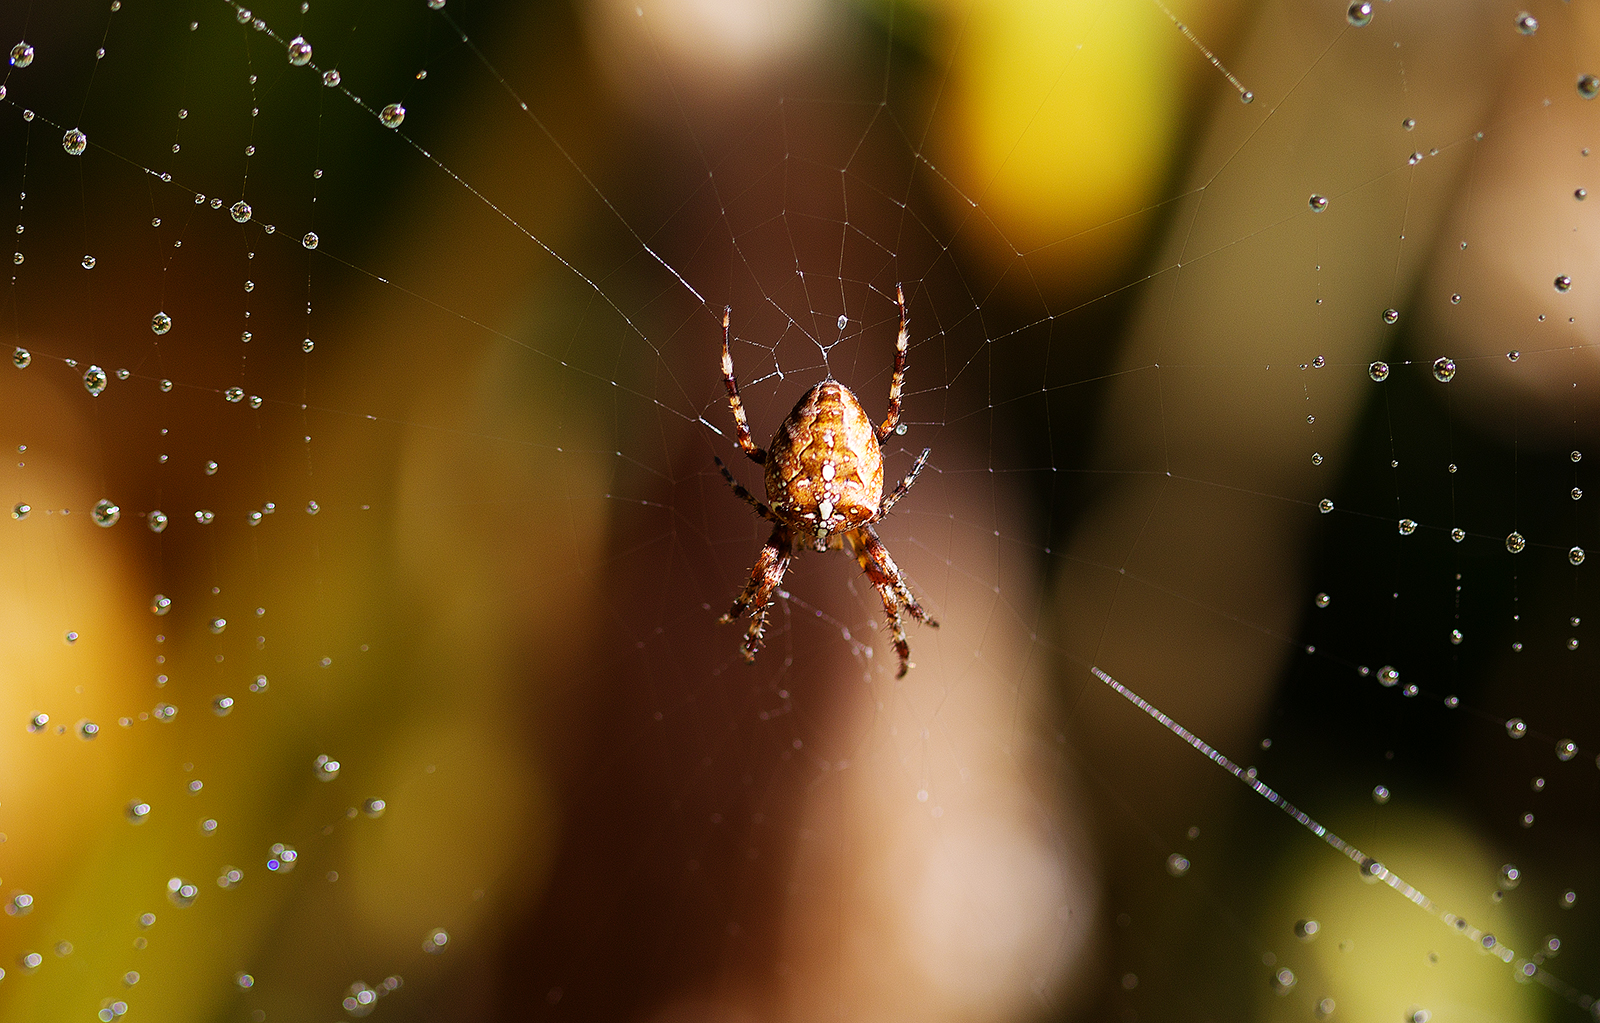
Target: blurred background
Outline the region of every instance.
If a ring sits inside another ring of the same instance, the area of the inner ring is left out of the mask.
[[[1,4],[0,171],[14,225],[0,401],[9,514],[0,544],[0,1017],[35,1020],[797,1020],[1564,1020],[1595,1014],[1600,784],[1588,574],[1600,280],[1589,146],[1600,144],[1600,16],[1586,3],[868,0],[551,0],[12,2]],[[719,478],[713,455],[755,489],[760,471],[736,454],[719,365],[723,307],[752,430],[763,445],[805,389],[832,375],[878,417],[886,405],[902,282],[912,321],[903,428],[882,445],[891,482],[928,446],[929,468],[878,531],[941,628],[908,627],[914,668],[898,680],[877,597],[850,557],[802,554],[791,568],[753,667],[717,618],[742,587],[768,530]],[[1297,822],[1183,740],[1191,734],[1315,820]]]

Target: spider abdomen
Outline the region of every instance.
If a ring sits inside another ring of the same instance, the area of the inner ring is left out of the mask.
[[[874,425],[851,390],[836,381],[828,380],[815,385],[800,400],[775,434],[766,463],[765,483],[769,503],[788,525],[818,549],[826,549],[831,536],[851,530],[874,519],[882,498],[883,460]]]

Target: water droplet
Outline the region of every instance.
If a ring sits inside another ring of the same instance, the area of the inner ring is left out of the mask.
[[[228,402],[235,403],[242,401],[245,395],[243,389],[239,387],[230,387],[224,393],[224,397]]]
[[[1318,508],[1320,512],[1324,514],[1331,513],[1334,509],[1334,503],[1329,499],[1325,498],[1319,501]]]
[[[1369,377],[1376,382],[1381,382],[1387,379],[1390,373],[1390,367],[1386,362],[1380,361],[1370,363],[1368,369]]]
[[[1410,535],[1414,533],[1417,527],[1417,523],[1413,520],[1408,518],[1401,518],[1398,523],[1398,530],[1401,535]]]
[[[174,383],[169,379],[164,378],[159,382],[158,387],[164,394],[171,391]]]
[[[1329,202],[1327,198],[1319,194],[1312,194],[1309,199],[1309,206],[1312,212],[1319,213],[1326,210]]]
[[[368,798],[363,804],[363,812],[370,818],[376,818],[382,815],[386,809],[386,804],[385,800],[377,798]]]
[[[1363,881],[1370,883],[1375,883],[1381,880],[1386,871],[1380,862],[1368,856],[1363,856],[1358,862],[1358,870]]]
[[[26,369],[31,363],[31,352],[27,349],[19,346],[14,349],[12,357],[12,361],[15,368],[20,369]]]
[[[848,324],[848,319],[846,315],[840,314],[837,320],[837,328],[841,331],[845,330]]]
[[[12,516],[15,520],[20,521],[26,519],[32,510],[30,505],[23,503],[17,503],[12,510]]]
[[[1356,27],[1364,27],[1371,22],[1373,15],[1372,3],[1362,0],[1349,4],[1347,11],[1347,20],[1350,25]]]
[[[74,127],[63,134],[62,141],[63,148],[68,155],[79,156],[85,151],[87,144],[87,136],[80,130]]]
[[[82,379],[86,390],[93,396],[97,396],[102,393],[107,385],[108,379],[104,369],[92,364],[85,372]]]
[[[316,249],[319,243],[319,236],[314,232],[307,232],[302,239],[302,244],[305,249],[310,250]]]
[[[337,69],[331,69],[323,73],[322,80],[322,84],[327,88],[337,87],[341,81],[341,75]]]
[[[1463,639],[1463,635],[1460,629],[1452,629],[1449,637],[1452,645],[1460,645]]]
[[[150,530],[155,533],[161,533],[166,527],[168,523],[168,517],[161,510],[154,510],[147,514],[147,524]]]
[[[166,703],[158,703],[153,709],[152,714],[160,722],[167,723],[173,720],[177,712],[177,708],[173,705]]]
[[[81,264],[84,269],[93,269],[97,262],[96,257],[91,254],[86,254],[82,257]]]
[[[218,617],[213,619],[209,622],[209,629],[214,634],[220,634],[226,629],[227,622],[225,618]]]
[[[1537,31],[1539,26],[1536,18],[1527,12],[1522,12],[1518,14],[1515,22],[1517,30],[1520,34],[1531,36]]]
[[[1271,979],[1271,985],[1274,991],[1281,996],[1286,994],[1296,985],[1296,977],[1291,969],[1284,967],[1276,970]]]
[[[1382,314],[1383,322],[1391,325],[1397,322],[1400,316],[1399,311],[1393,308],[1388,308]]]
[[[158,312],[152,317],[151,324],[151,328],[154,333],[158,335],[164,335],[172,328],[172,320],[170,316],[164,312]]]
[[[1574,546],[1569,550],[1568,555],[1569,562],[1574,566],[1582,564],[1586,556],[1584,549],[1580,547]]]
[[[1294,924],[1294,933],[1297,938],[1308,941],[1315,937],[1320,931],[1320,923],[1314,919],[1301,919]]]
[[[193,904],[198,894],[198,887],[177,877],[172,877],[167,883],[168,898],[175,905],[181,908],[185,908]]]
[[[242,224],[248,222],[252,216],[252,207],[242,199],[235,203],[229,208],[230,216],[238,223]]]
[[[86,719],[80,721],[75,728],[80,738],[86,741],[94,739],[99,733],[99,726],[95,723]]]
[[[1414,129],[1416,124],[1415,120],[1411,118],[1405,118],[1401,123],[1403,130],[1410,131]]]
[[[8,901],[5,907],[8,915],[19,916],[26,915],[31,912],[34,906],[34,900],[30,893],[19,892]]]
[[[1450,357],[1441,357],[1433,362],[1432,371],[1436,380],[1447,383],[1451,381],[1456,374],[1457,366]]]
[[[1174,853],[1167,858],[1166,865],[1167,872],[1174,877],[1182,876],[1187,873],[1191,866],[1190,860],[1180,854]]]
[[[401,126],[406,113],[405,109],[400,103],[392,103],[383,107],[379,115],[380,122],[385,128],[396,129]]]
[[[1391,799],[1391,793],[1384,785],[1377,785],[1372,791],[1372,797],[1375,803],[1379,805],[1385,805]]]
[[[1569,455],[1570,462],[1576,463],[1580,462],[1583,456],[1581,451],[1577,450],[1572,450]]]
[[[150,804],[136,800],[128,803],[125,811],[129,822],[136,824],[142,824],[147,819],[151,809]]]
[[[251,692],[258,693],[266,691],[269,687],[268,679],[263,675],[258,675],[251,683],[249,687]]]
[[[1321,465],[1324,461],[1323,457],[1320,453],[1314,452],[1311,458],[1312,465]]]
[[[29,732],[36,733],[43,731],[49,723],[49,718],[48,714],[42,713],[36,713],[29,721],[27,727]]]
[[[233,698],[228,696],[217,696],[213,702],[214,713],[218,716],[227,716],[233,708],[235,702]]]
[[[1576,88],[1579,96],[1586,100],[1591,100],[1600,95],[1600,79],[1591,74],[1584,74],[1577,79]]]
[[[203,525],[208,525],[213,523],[215,517],[212,511],[205,509],[201,509],[194,512],[194,517],[197,523]]]
[[[1509,552],[1515,554],[1520,553],[1526,548],[1526,541],[1522,534],[1515,531],[1507,535],[1505,542],[1506,548]]]
[[[1415,151],[1408,157],[1408,165],[1414,166],[1421,162],[1424,158],[1424,154],[1419,151]]]
[[[1379,684],[1387,688],[1392,688],[1398,683],[1400,675],[1399,670],[1391,666],[1385,665],[1378,670],[1376,677]]]
[[[1505,722],[1505,729],[1509,737],[1513,739],[1519,739],[1525,736],[1527,731],[1526,723],[1521,718],[1511,718]]]
[[[1581,201],[1585,200],[1587,196],[1587,190],[1581,187],[1574,190],[1574,196],[1576,200]]]
[[[269,855],[266,866],[269,871],[280,873],[286,873],[293,870],[298,855],[294,847],[281,843],[274,843],[269,849]]]
[[[316,757],[314,764],[315,776],[321,781],[326,782],[334,780],[338,775],[341,766],[339,761],[324,754]]]
[[[312,58],[313,52],[312,46],[302,36],[295,36],[288,44],[287,53],[289,63],[294,66],[303,66],[309,63]]]
[[[121,511],[119,506],[107,499],[101,499],[93,507],[91,511],[91,517],[97,525],[103,528],[107,528],[115,524],[120,518]]]
[[[317,501],[313,500],[307,502],[306,510],[307,514],[312,515],[318,514],[320,510],[320,506]]]
[[[315,345],[313,340],[309,338],[305,338],[302,343],[302,350],[307,353],[313,352]]]

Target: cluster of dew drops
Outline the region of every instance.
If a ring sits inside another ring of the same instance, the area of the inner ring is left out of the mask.
[[[358,981],[349,988],[342,1005],[353,1017],[371,1013],[377,999],[400,988],[402,979],[392,975],[374,987]],[[297,851],[287,843],[272,843],[265,864],[270,873],[289,874],[299,859]],[[165,886],[170,903],[181,908],[192,906],[201,893],[198,885],[181,877],[172,877]],[[304,67],[312,61],[314,47],[298,34],[286,44],[289,64]],[[121,507],[104,498],[91,508],[91,518],[100,527],[110,527],[120,521]],[[84,388],[97,398],[107,386],[110,378],[103,368],[91,364],[82,374]],[[75,126],[64,133],[60,144],[69,156],[82,156],[88,149],[88,136]],[[18,69],[28,68],[35,60],[36,49],[24,39],[10,49],[9,64]],[[144,824],[154,811],[151,802],[136,798],[127,803],[123,813],[134,826]],[[313,766],[316,778],[327,783],[338,776],[341,763],[328,755],[318,755]],[[398,129],[407,114],[401,103],[389,103],[378,112],[378,119],[385,128]],[[7,915],[26,915],[34,909],[33,895],[18,891],[3,905]],[[443,928],[434,928],[423,938],[422,948],[432,955],[443,951],[451,939]],[[103,1023],[110,1023],[129,1011],[126,1001],[108,999],[98,1014]],[[219,887],[229,890],[242,882],[244,874],[238,867],[223,866],[216,880]],[[151,319],[151,331],[159,337],[173,328],[172,316],[159,310]],[[254,217],[250,205],[241,199],[229,208],[230,217],[242,225]],[[83,719],[73,731],[86,742],[97,737],[101,728],[95,723]],[[361,812],[374,819],[388,808],[384,799],[370,798],[364,801]],[[26,369],[32,364],[32,352],[18,345],[11,356],[15,369]],[[40,712],[29,718],[28,731],[41,734],[49,728],[50,715]],[[168,523],[166,514],[154,510],[146,515],[149,527],[159,534]],[[265,31],[266,25],[241,6],[236,12],[237,21]],[[235,706],[232,697],[219,696],[212,703],[217,716],[227,716]],[[172,721],[178,709],[170,704],[160,703],[153,714],[158,721]],[[158,594],[151,605],[155,614],[164,616],[171,608],[171,599]],[[22,955],[21,966],[31,972],[44,960],[37,952]],[[342,80],[335,68],[322,74],[323,85],[336,88]],[[31,514],[32,507],[21,502],[12,509],[13,519],[24,520]],[[300,241],[305,249],[316,249],[320,241],[315,232],[307,232]],[[240,988],[250,988],[256,983],[250,974],[241,972],[234,979]],[[237,386],[224,393],[229,402],[241,402],[246,394]],[[201,833],[214,834],[218,822],[209,818],[200,823]],[[144,913],[138,922],[147,929],[155,924],[155,913]],[[124,976],[125,986],[133,987],[141,979],[135,970]],[[447,0],[425,0],[430,10],[443,8]],[[256,692],[266,689],[266,679],[260,676],[250,689]],[[97,261],[93,255],[83,256],[84,269],[93,269]],[[188,784],[190,795],[199,792],[204,784],[196,779]],[[211,512],[196,512],[197,521],[208,522]],[[250,405],[259,409],[263,400],[251,395]],[[220,618],[212,623],[214,633],[226,625]],[[57,953],[68,954],[70,943],[62,942]],[[14,263],[24,263],[23,253],[14,253]],[[160,389],[170,391],[173,383],[163,380]],[[129,379],[129,371],[119,370],[118,379]],[[75,642],[78,634],[69,631],[66,641]],[[317,508],[313,501],[306,510],[314,515]],[[221,200],[212,200],[213,207],[220,208]],[[6,93],[0,85],[0,100]]]

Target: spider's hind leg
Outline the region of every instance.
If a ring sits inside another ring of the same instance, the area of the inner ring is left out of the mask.
[[[724,333],[724,341],[722,349],[722,371],[729,402],[735,421],[737,444],[750,459],[758,464],[764,464],[768,453],[756,445],[752,438],[746,414],[740,397],[732,360],[730,326],[731,306],[725,308],[722,324]]]
[[[750,579],[728,612],[719,619],[719,624],[727,624],[739,618],[747,609],[754,608],[753,619],[746,632],[741,655],[751,663],[762,646],[768,611],[773,596],[782,581],[792,557],[792,546],[787,528],[779,523],[763,547],[752,569]]]
[[[900,313],[900,323],[897,337],[895,359],[889,392],[889,404],[886,419],[876,432],[880,443],[887,439],[894,431],[899,422],[902,406],[901,396],[906,372],[909,335],[909,321],[902,285],[897,284],[896,295]]]

